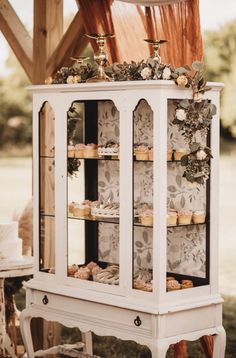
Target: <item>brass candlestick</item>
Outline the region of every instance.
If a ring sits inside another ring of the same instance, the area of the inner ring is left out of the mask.
[[[159,65],[161,62],[161,58],[159,54],[159,51],[160,45],[167,42],[167,40],[148,39],[144,39],[144,41],[145,41],[152,45],[153,51],[153,55],[152,53],[151,58],[153,58],[153,60],[155,60]]]
[[[75,62],[75,66],[77,67],[81,67],[80,66],[85,64],[85,60],[86,61],[90,59],[90,57],[81,56],[79,57],[71,57],[69,58]]]
[[[110,77],[105,74],[104,68],[106,65],[108,61],[108,57],[106,53],[104,51],[105,40],[108,38],[112,38],[116,35],[110,34],[86,34],[86,36],[90,38],[95,39],[99,47],[99,52],[94,55],[94,59],[98,65],[98,74],[95,76],[87,80],[86,82],[105,82],[103,81],[109,82],[113,80]]]

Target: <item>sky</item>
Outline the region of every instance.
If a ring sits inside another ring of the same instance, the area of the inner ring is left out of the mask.
[[[231,20],[236,19],[236,0],[200,0],[200,7],[201,25],[202,31],[209,30],[213,30],[217,29],[226,22]],[[18,15],[27,28],[32,31],[33,15],[33,0],[24,0],[24,6],[22,6],[23,1],[17,0],[9,0]],[[9,51],[9,47],[4,37],[0,31],[0,75],[6,75],[7,73],[4,64],[8,56]],[[74,0],[64,0],[64,15],[74,14],[77,10],[76,1]]]

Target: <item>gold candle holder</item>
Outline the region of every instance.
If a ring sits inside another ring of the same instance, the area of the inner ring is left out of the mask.
[[[95,39],[98,45],[99,49],[98,53],[94,54],[94,59],[98,65],[98,74],[95,76],[87,80],[86,82],[109,82],[113,80],[110,77],[105,74],[104,68],[105,68],[108,61],[108,57],[104,50],[104,47],[106,39],[115,37],[115,35],[113,34],[86,34],[86,36],[92,39]]]
[[[161,58],[159,54],[159,51],[160,45],[167,42],[167,40],[150,39],[144,39],[144,41],[148,42],[151,46],[152,44],[153,51],[153,55],[152,53],[151,58],[153,58],[153,60],[155,60],[159,65],[161,62]]]
[[[80,66],[85,64],[85,60],[86,61],[90,59],[90,57],[81,56],[79,57],[71,57],[69,58],[75,62],[75,66],[77,67],[81,67]]]

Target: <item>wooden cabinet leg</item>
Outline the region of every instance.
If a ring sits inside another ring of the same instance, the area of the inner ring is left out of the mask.
[[[27,314],[27,309],[26,309],[22,311],[20,317],[20,326],[22,337],[27,354],[27,357],[33,358],[34,356],[34,351],[31,332],[31,327],[30,325],[32,317],[31,316]]]
[[[89,331],[84,333],[82,331],[81,333],[82,337],[82,341],[85,345],[84,350],[83,348],[84,353],[91,354],[92,356],[93,352],[93,348],[92,337],[92,333],[93,332]]]
[[[223,326],[217,328],[217,333],[214,337],[214,343],[213,354],[213,358],[224,358],[225,356],[226,338],[226,334],[225,330]]]

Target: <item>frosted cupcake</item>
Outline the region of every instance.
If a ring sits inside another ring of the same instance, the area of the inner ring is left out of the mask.
[[[153,211],[152,209],[148,209],[144,211],[141,215],[141,224],[147,226],[152,226],[153,224]]]
[[[153,148],[150,148],[149,151],[149,160],[152,161],[153,161]]]
[[[88,280],[90,276],[90,270],[88,268],[84,267],[80,267],[76,273],[75,271],[74,277],[77,278],[84,280]]]
[[[173,226],[177,225],[177,212],[175,211],[168,211],[167,216],[167,226]]]
[[[91,211],[91,209],[89,205],[87,204],[81,203],[77,203],[75,205],[74,204],[73,215],[77,217],[82,216],[90,215]]]
[[[176,280],[170,280],[166,282],[166,287],[168,292],[171,291],[179,290],[181,287],[180,283]]]
[[[73,214],[75,205],[76,204],[73,200],[68,206],[68,210],[70,214]]]
[[[148,160],[149,158],[149,151],[148,146],[144,145],[140,145],[135,148],[136,161],[137,160]]]
[[[68,276],[73,277],[74,277],[74,275],[78,270],[78,266],[75,264],[73,264],[69,266],[68,269]]]
[[[193,282],[190,280],[182,280],[181,283],[181,287],[182,289],[191,288],[193,287]]]
[[[167,148],[167,160],[170,161],[172,160],[172,149],[170,145],[168,145]]]
[[[198,210],[200,211],[194,211],[193,213],[192,220],[193,218],[193,223],[197,224],[204,223],[205,221],[205,211],[202,211]]]
[[[78,158],[83,158],[84,154],[85,145],[81,143],[77,144],[75,146],[75,157]]]
[[[174,152],[174,159],[177,160],[181,160],[181,158],[185,155],[189,154],[189,151],[185,148],[177,148],[179,149],[175,149]]]
[[[75,155],[75,147],[72,145],[68,145],[68,158],[73,158]]]
[[[86,145],[84,151],[84,158],[92,158],[97,157],[98,153],[97,152],[97,145],[93,143],[90,143]]]
[[[180,210],[178,213],[178,221],[179,225],[186,225],[191,224],[192,216],[192,211],[186,210]]]

